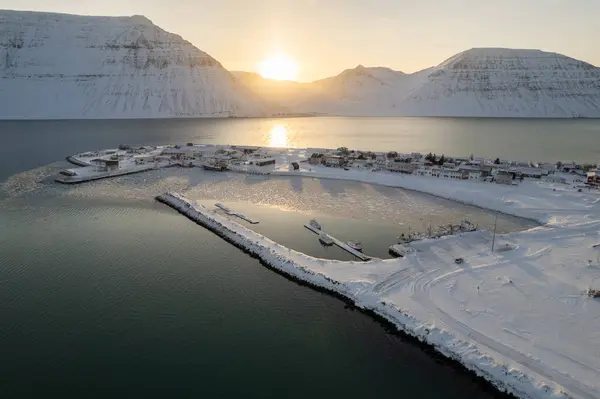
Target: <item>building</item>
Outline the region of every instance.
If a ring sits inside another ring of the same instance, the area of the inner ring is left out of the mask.
[[[503,184],[512,185],[513,180],[514,176],[513,173],[511,173],[507,171],[499,171],[495,176],[495,182],[498,184]]]
[[[411,174],[416,170],[419,168],[415,165],[411,163],[399,162],[390,162],[386,167],[387,170],[393,172],[397,172],[402,173]]]
[[[600,174],[594,171],[595,172],[588,172],[587,175],[587,179],[586,184],[590,185],[591,186],[600,187]]]
[[[544,170],[537,168],[521,166],[516,166],[518,167],[513,167],[509,168],[509,172],[514,173],[518,176],[528,177],[533,178],[541,178],[541,177],[544,173],[548,174],[548,172]]]
[[[482,176],[482,172],[479,170],[471,170],[466,172],[468,181],[469,180],[481,180]]]
[[[325,160],[325,164],[328,166],[338,166],[338,167],[344,164],[345,160],[342,156],[334,155],[327,155]]]
[[[316,165],[324,163],[324,155],[321,153],[314,153],[310,156],[309,161],[309,163],[313,165]]]
[[[440,176],[444,178],[457,179],[463,179],[466,174],[464,174],[461,170],[457,169],[442,169]]]
[[[105,171],[109,172],[115,170],[119,168],[119,160],[117,159],[102,159],[98,158],[91,161],[92,163],[96,165],[97,172],[98,171]]]
[[[250,165],[255,165],[260,167],[270,165],[274,165],[276,164],[276,160],[273,158],[263,158],[261,159],[254,159],[249,162]]]

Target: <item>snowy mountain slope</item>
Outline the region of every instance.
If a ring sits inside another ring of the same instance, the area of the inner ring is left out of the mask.
[[[147,118],[193,116],[263,116],[272,111],[267,103],[238,82],[220,63],[177,35],[164,31],[143,16],[123,17],[98,17],[48,13],[11,11],[0,11],[0,119],[30,118]]]
[[[544,52],[537,50],[522,50],[491,48],[470,49],[452,57],[439,65],[430,73],[426,82],[410,93],[400,105],[401,113],[407,115],[442,116],[522,117],[600,117],[600,68],[559,54]]]
[[[388,68],[359,66],[345,71],[335,76],[311,83],[318,88],[311,97],[304,97],[298,104],[289,104],[295,111],[357,116],[444,116],[467,117],[600,117],[600,68],[559,54],[532,50],[484,48],[467,50],[452,57],[437,66],[411,74],[405,74]],[[291,93],[295,92],[293,87],[288,87]]]
[[[401,103],[411,91],[421,83],[426,74],[421,72],[410,75],[384,67],[365,67],[360,65],[355,68],[346,70],[336,76],[312,82],[322,90],[322,96],[311,103],[300,103],[299,108],[304,112],[310,112],[314,108],[326,113],[342,115],[359,115],[380,116],[393,115],[397,113],[397,105]]]

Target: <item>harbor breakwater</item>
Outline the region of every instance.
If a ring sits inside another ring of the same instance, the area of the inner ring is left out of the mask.
[[[367,262],[347,262],[314,258],[281,245],[192,201],[177,193],[170,192],[156,197],[158,201],[164,203],[258,259],[268,267],[298,281],[333,294],[356,306],[365,312],[373,314],[378,320],[392,325],[397,331],[412,337],[468,370],[503,392],[522,398],[568,398],[565,394],[535,380],[521,371],[496,362],[491,356],[483,352],[473,343],[461,340],[450,332],[418,319],[401,309],[396,304],[383,301],[378,295],[360,285],[338,281],[326,275],[312,270],[311,265],[318,266],[337,263],[350,267],[376,262],[398,262],[398,260],[374,260]]]

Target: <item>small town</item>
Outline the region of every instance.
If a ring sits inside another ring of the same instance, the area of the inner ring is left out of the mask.
[[[226,145],[202,145],[188,143],[184,145],[150,146],[139,146],[121,145],[116,149],[87,152],[66,158],[82,168],[64,170],[56,180],[62,183],[75,183],[171,166],[198,167],[213,171],[228,171],[255,174],[278,174],[289,172],[312,172],[313,168],[325,167],[368,172],[389,172],[436,178],[476,181],[510,185],[517,185],[526,178],[556,183],[571,184],[579,188],[598,189],[600,185],[600,172],[597,164],[560,161],[555,163],[518,161],[495,159],[473,156],[459,157],[413,152],[409,153],[350,150],[345,147],[335,149],[300,149]]]

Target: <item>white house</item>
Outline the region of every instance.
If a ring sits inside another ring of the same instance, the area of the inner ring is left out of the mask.
[[[444,178],[457,179],[463,179],[463,172],[458,169],[442,169],[440,176]]]
[[[411,174],[416,170],[417,170],[417,166],[413,164],[409,163],[401,162],[391,162],[387,164],[386,169],[393,172],[397,172]]]

